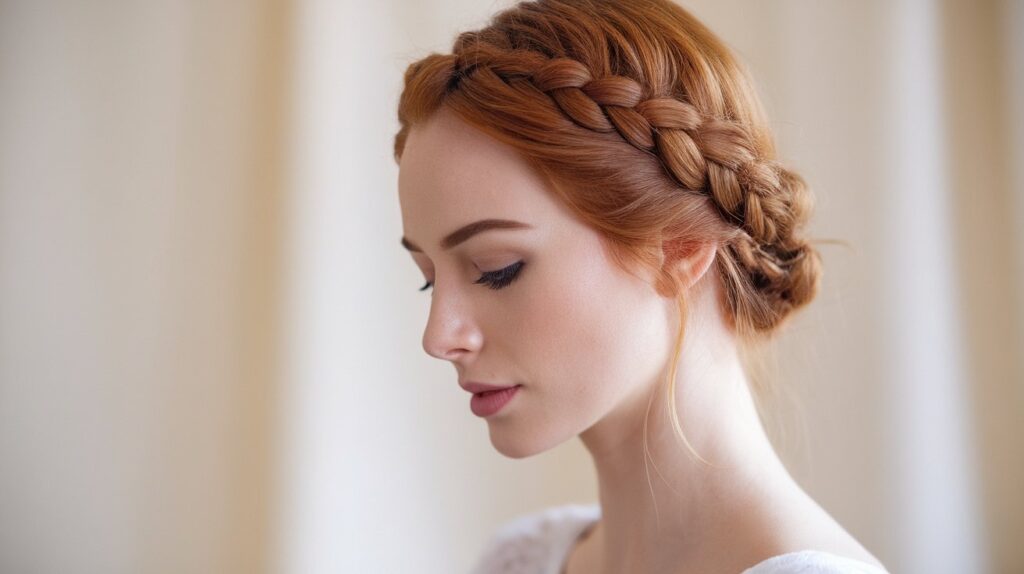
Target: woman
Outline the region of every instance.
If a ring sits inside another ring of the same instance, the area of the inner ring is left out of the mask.
[[[401,129],[394,139],[405,246],[426,277],[432,300],[422,345],[428,354],[453,363],[475,414],[485,418],[494,447],[510,458],[531,457],[578,435],[595,461],[600,505],[567,505],[520,517],[500,528],[480,556],[474,572],[652,573],[885,572],[883,565],[800,488],[777,457],[761,425],[742,359],[744,349],[777,333],[788,318],[816,295],[821,274],[819,255],[801,234],[813,200],[800,176],[778,164],[762,108],[746,72],[720,40],[685,10],[665,0],[623,1],[545,0],[521,3],[497,14],[484,29],[459,34],[450,54],[432,54],[408,66],[398,112]]]

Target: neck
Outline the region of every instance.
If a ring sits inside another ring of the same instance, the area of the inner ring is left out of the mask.
[[[580,435],[592,457],[597,473],[602,517],[586,540],[603,571],[679,572],[679,565],[722,564],[721,552],[733,549],[757,508],[799,490],[777,456],[761,424],[735,344],[719,322],[707,315],[690,317],[676,376],[675,406],[686,441],[707,463],[695,456],[675,431],[668,410],[667,387],[659,380]]]

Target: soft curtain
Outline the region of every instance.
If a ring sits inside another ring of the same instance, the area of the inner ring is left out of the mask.
[[[587,453],[574,441],[527,460],[504,460],[489,444],[486,427],[468,413],[451,367],[423,354],[419,343],[430,300],[416,291],[422,277],[403,251],[391,141],[403,68],[511,2],[352,2],[327,0],[130,3],[0,1],[0,572],[454,572],[466,569],[498,522],[546,505],[597,500]],[[1024,259],[1024,4],[1015,0],[853,2],[690,0],[681,2],[734,47],[752,71],[775,128],[783,161],[806,176],[818,198],[810,233],[824,240],[823,292],[775,347],[769,382],[783,392],[764,414],[788,465],[810,494],[895,572],[1024,572]]]

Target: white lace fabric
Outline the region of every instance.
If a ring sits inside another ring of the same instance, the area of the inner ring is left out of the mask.
[[[596,504],[565,504],[520,516],[501,525],[495,532],[475,562],[469,574],[560,574],[573,544],[588,527],[600,518],[600,507]],[[869,563],[819,550],[804,550],[771,557],[737,574],[889,574]]]

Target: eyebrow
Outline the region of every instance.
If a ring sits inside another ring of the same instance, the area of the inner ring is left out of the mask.
[[[531,225],[517,221],[501,219],[484,219],[463,226],[444,237],[441,242],[442,250],[448,250],[466,241],[477,234],[490,230],[503,229],[511,230],[532,228]],[[400,243],[408,250],[414,252],[424,252],[421,248],[403,236]]]

